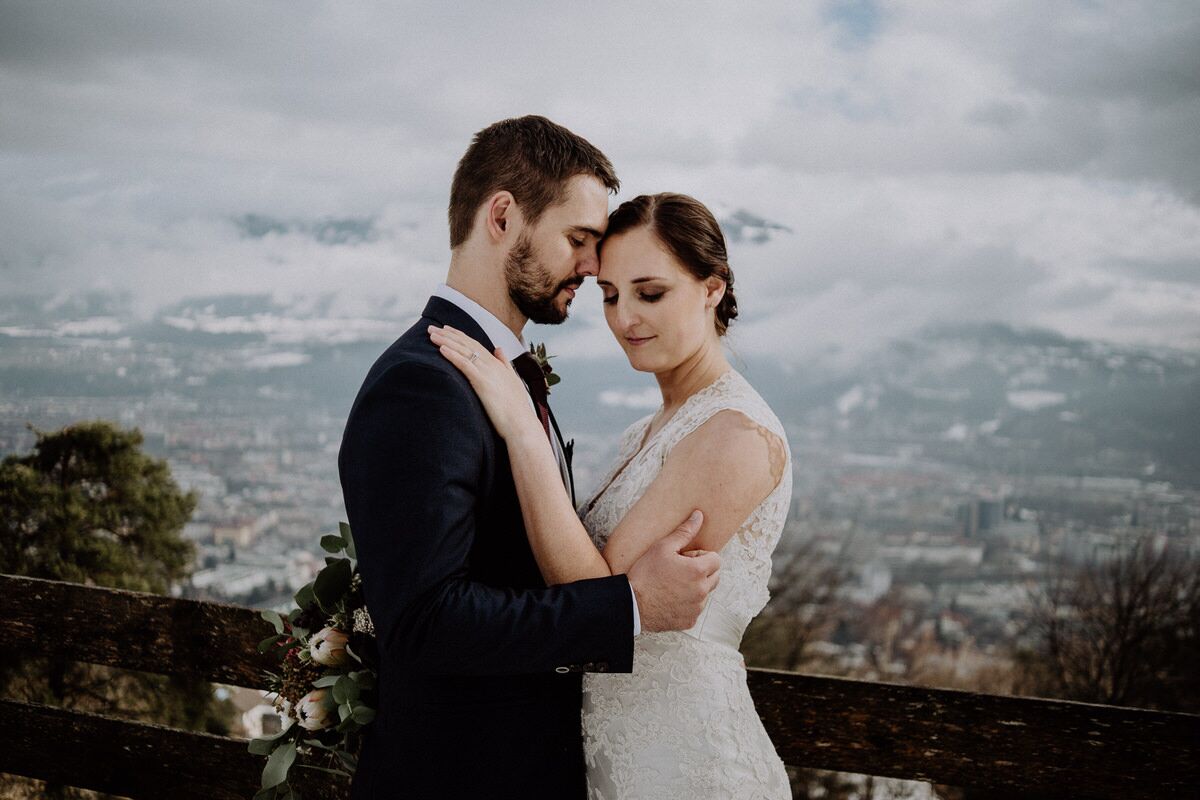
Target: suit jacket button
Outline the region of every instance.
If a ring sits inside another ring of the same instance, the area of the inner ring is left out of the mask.
[[[571,668],[564,666],[560,666],[555,668],[556,673],[565,674],[569,672]]]

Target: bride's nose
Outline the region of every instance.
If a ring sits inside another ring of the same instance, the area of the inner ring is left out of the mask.
[[[637,313],[633,303],[625,302],[619,296],[616,303],[617,309],[617,321],[618,329],[625,333],[629,333],[636,325],[640,323],[640,317]]]

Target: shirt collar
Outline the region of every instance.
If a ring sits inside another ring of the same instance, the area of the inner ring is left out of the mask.
[[[487,309],[457,290],[443,283],[434,290],[433,295],[453,303],[465,312],[480,326],[491,341],[502,350],[506,359],[511,361],[527,351],[522,341],[512,330]]]

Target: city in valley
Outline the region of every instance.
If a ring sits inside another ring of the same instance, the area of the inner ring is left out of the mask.
[[[787,530],[776,551],[773,600],[742,643],[748,662],[879,680],[1008,692],[1034,598],[1070,569],[1124,557],[1135,546],[1200,556],[1200,358],[1196,353],[1121,347],[995,324],[928,329],[846,365],[732,361],[771,404],[788,429],[795,477]],[[359,382],[376,355],[417,316],[397,300],[359,317],[334,316],[320,299],[290,306],[258,295],[189,300],[136,320],[119,296],[93,294],[67,300],[9,299],[0,311],[0,455],[26,452],[37,430],[50,431],[79,420],[104,419],[142,431],[146,451],[169,462],[175,481],[198,494],[198,506],[182,535],[196,543],[194,571],[175,595],[281,609],[324,563],[318,540],[345,519],[336,465],[342,427]],[[621,430],[659,405],[655,386],[620,360],[558,360],[556,370],[565,377],[551,399],[565,435],[576,440],[574,462],[578,500],[585,501],[610,462]]]

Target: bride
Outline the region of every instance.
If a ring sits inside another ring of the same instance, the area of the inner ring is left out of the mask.
[[[593,496],[575,513],[524,382],[505,358],[469,358],[484,347],[451,327],[431,333],[440,350],[470,381],[507,446],[529,541],[547,584],[557,584],[625,572],[653,542],[647,532],[669,530],[692,509],[701,510],[703,523],[692,548],[721,552],[722,575],[696,625],[684,632],[641,633],[635,640],[633,673],[585,673],[582,716],[589,798],[606,800],[642,798],[790,798],[787,776],[753,706],[738,645],[749,622],[767,603],[772,551],[781,535],[791,495],[790,455],[783,426],[761,397],[726,361],[719,340],[738,313],[724,239],[716,221],[705,205],[686,195],[667,193],[630,199],[610,214],[597,281],[603,291],[606,322],[635,370],[654,373],[662,392],[662,406],[624,431],[616,461]]]

